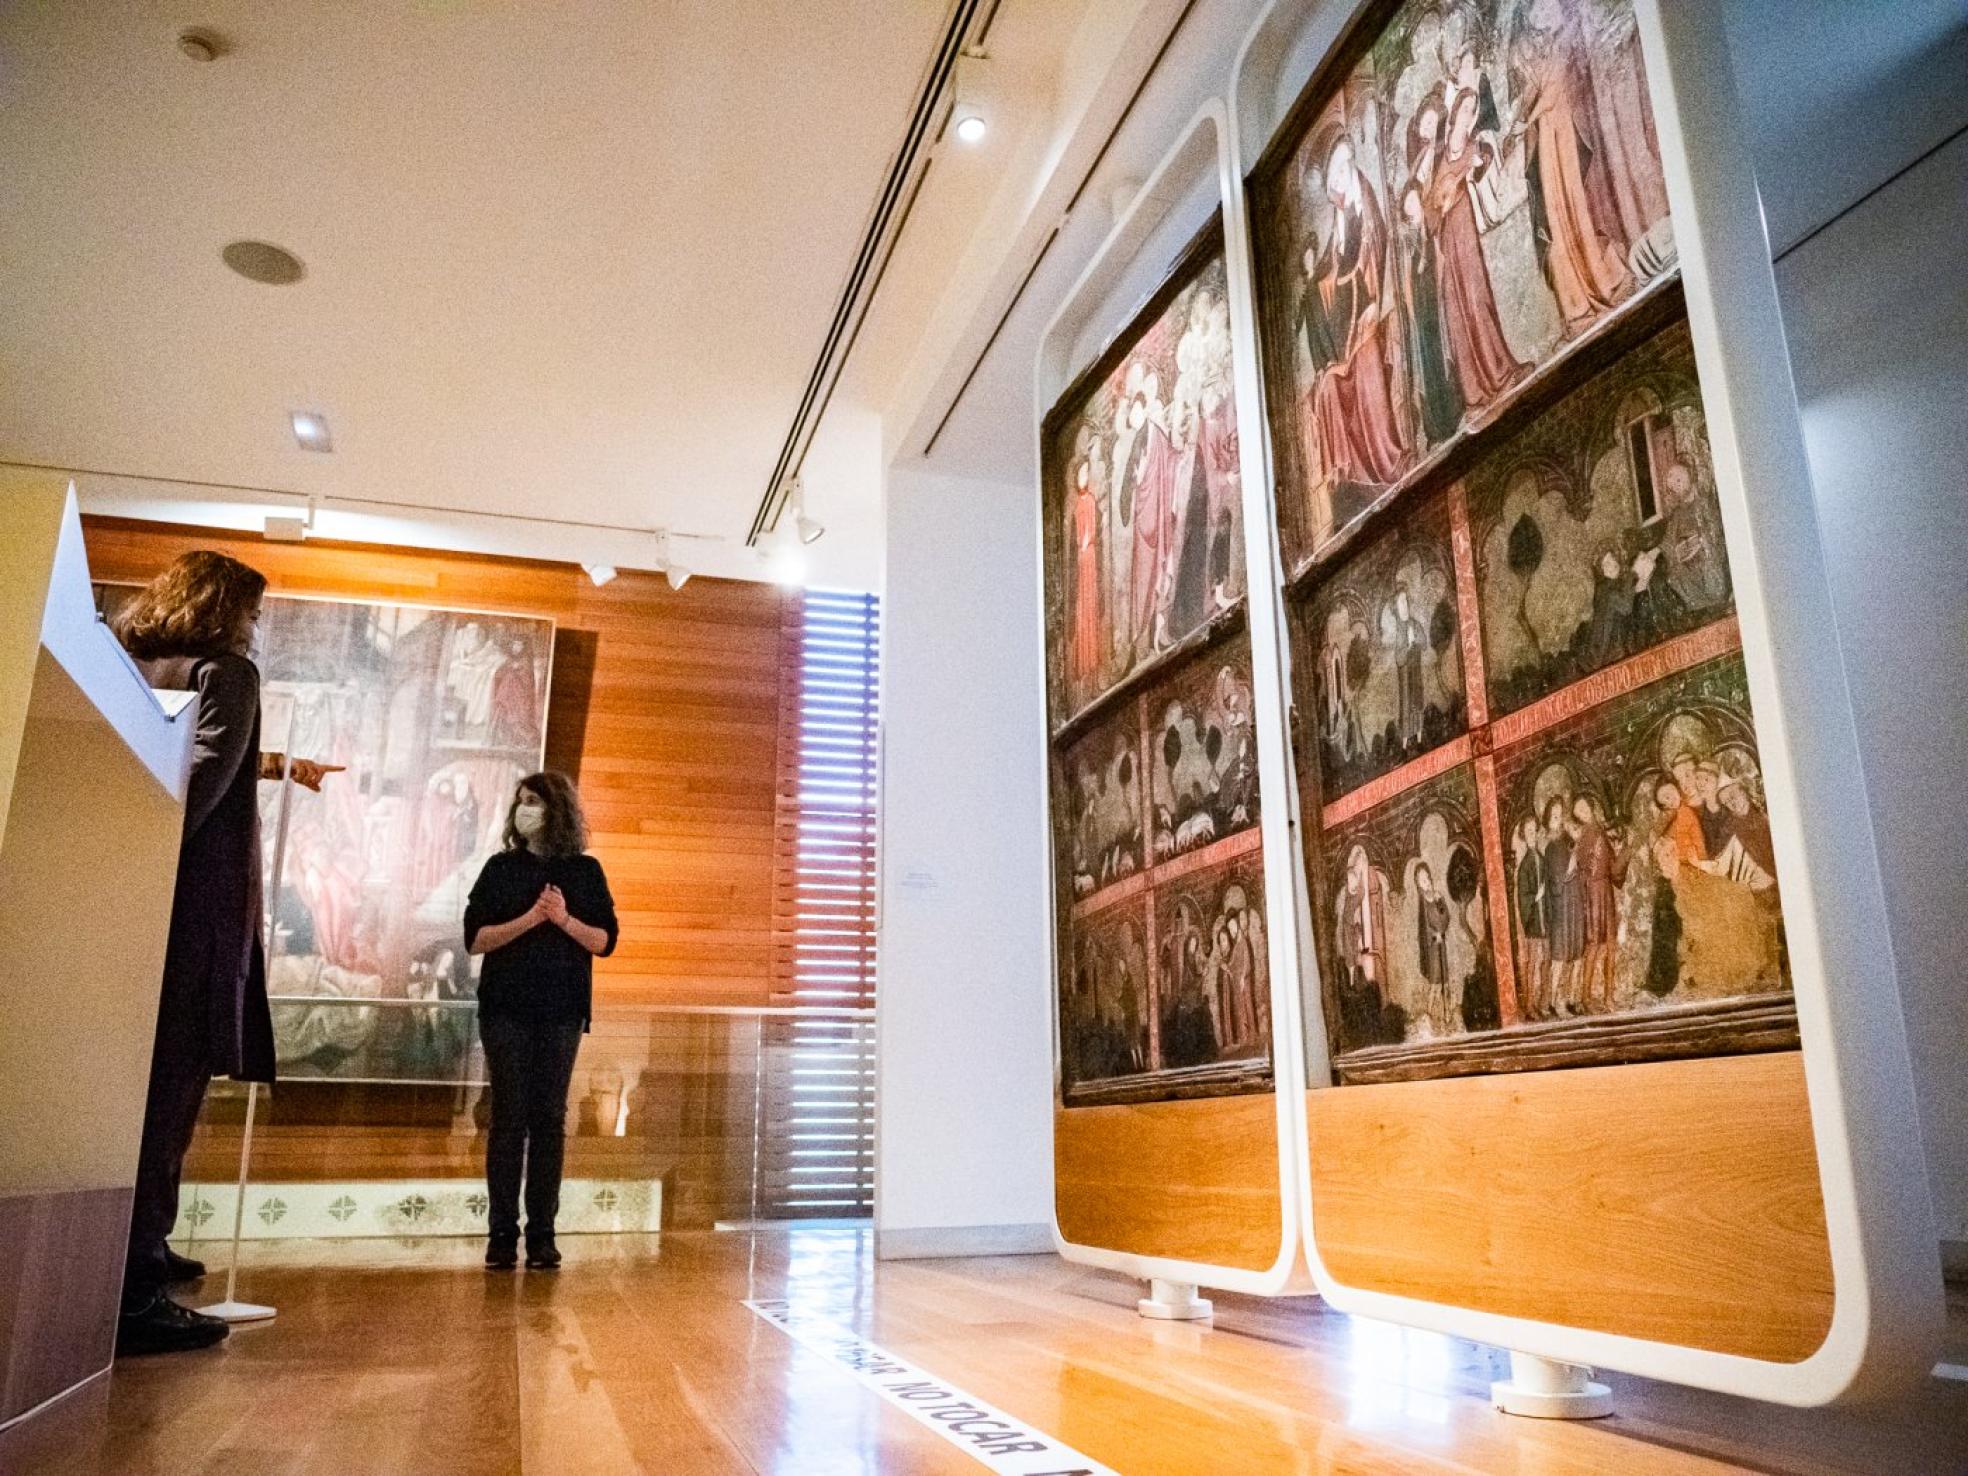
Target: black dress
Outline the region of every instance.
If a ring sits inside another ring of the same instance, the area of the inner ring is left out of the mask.
[[[257,788],[260,756],[259,671],[244,655],[162,657],[137,663],[155,689],[197,691],[199,704],[133,1203],[124,1290],[125,1308],[139,1311],[164,1286],[168,1276],[166,1240],[177,1218],[181,1170],[212,1075],[271,1083],[275,1060],[262,937],[262,866]]]

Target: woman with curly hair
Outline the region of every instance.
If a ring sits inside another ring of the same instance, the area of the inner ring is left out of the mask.
[[[239,560],[203,549],[183,554],[117,614],[113,629],[153,688],[197,692],[197,721],[136,1182],[117,1347],[120,1353],[167,1352],[208,1346],[226,1337],[227,1323],[192,1312],[166,1296],[165,1287],[203,1275],[203,1265],[170,1251],[166,1239],[178,1215],[180,1172],[212,1076],[271,1083],[275,1061],[263,946],[261,845],[257,782],[290,772],[296,781],[316,790],[331,767],[260,752],[259,670],[253,656],[267,580]]]
[[[489,858],[471,892],[463,920],[467,949],[484,958],[478,992],[479,1018],[490,1083],[491,1124],[486,1151],[490,1222],[486,1266],[508,1270],[517,1264],[521,1183],[524,1176],[528,1269],[553,1270],[561,1264],[554,1231],[562,1175],[567,1097],[580,1040],[591,1020],[592,958],[613,952],[619,929],[605,874],[598,861],[586,854],[587,832],[575,786],[564,774],[548,771],[526,776],[515,788],[504,833],[504,849]]]

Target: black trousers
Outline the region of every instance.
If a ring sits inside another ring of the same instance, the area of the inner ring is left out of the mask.
[[[580,1021],[534,1021],[502,1015],[480,1020],[490,1085],[491,1119],[487,1151],[490,1235],[495,1239],[518,1238],[522,1176],[525,1188],[526,1231],[529,1242],[552,1241],[561,1185],[568,1092],[583,1031]]]
[[[140,1310],[167,1282],[167,1239],[178,1217],[181,1173],[211,1077],[206,1013],[201,1000],[183,998],[184,991],[172,989],[168,982],[162,996],[154,1041],[126,1261],[123,1300],[126,1309]]]

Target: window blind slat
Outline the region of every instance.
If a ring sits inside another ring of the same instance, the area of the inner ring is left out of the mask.
[[[772,994],[773,1004],[870,1008],[875,994],[880,606],[876,596],[811,591],[788,600],[783,651]],[[762,1217],[865,1216],[872,1213],[874,1064],[872,1021],[772,1020],[764,1042],[757,1214]]]

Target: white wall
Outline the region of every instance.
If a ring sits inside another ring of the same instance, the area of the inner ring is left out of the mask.
[[[1945,1240],[1968,1241],[1968,966],[1962,953],[1968,904],[1968,410],[1968,289],[1963,286],[1961,243],[1968,238],[1968,135],[1962,135],[1780,260],[1778,275],[1842,644],[1859,727],[1940,1234]]]
[[[887,488],[887,582],[884,638],[883,923],[879,1013],[878,1246],[883,1256],[1050,1250],[1052,1067],[1039,734],[1044,724],[1038,681],[1038,603],[1029,487],[893,472]]]

